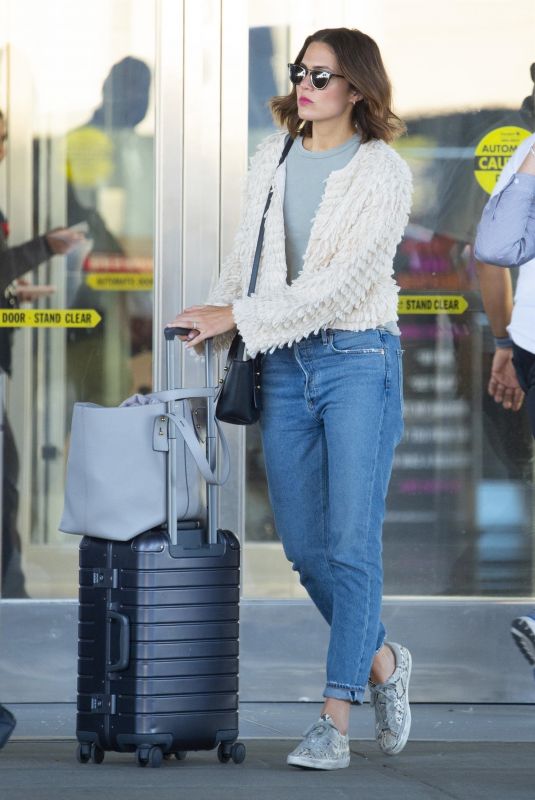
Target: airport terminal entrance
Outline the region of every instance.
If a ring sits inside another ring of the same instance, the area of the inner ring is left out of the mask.
[[[464,0],[461,14],[437,2],[418,0],[402,12],[393,0],[354,3],[289,0],[153,0],[52,0],[42,7],[28,0],[0,0],[0,105],[7,128],[6,155],[0,166],[0,223],[11,247],[59,226],[77,226],[87,234],[84,246],[66,256],[49,257],[23,277],[38,287],[10,286],[9,313],[28,312],[17,327],[0,327],[1,346],[11,350],[11,369],[2,375],[4,461],[1,600],[0,689],[4,702],[74,702],[76,677],[77,539],[59,532],[72,406],[78,399],[114,406],[130,395],[162,386],[162,327],[182,306],[203,301],[231,244],[239,213],[239,187],[257,144],[274,129],[267,105],[271,96],[288,92],[287,69],[308,33],[322,27],[357,26],[378,40],[394,85],[395,109],[407,123],[408,133],[396,145],[413,170],[415,189],[412,216],[396,257],[405,371],[405,437],[397,452],[384,530],[385,622],[392,639],[407,642],[414,655],[413,700],[429,702],[534,702],[533,680],[510,641],[509,619],[530,608],[535,594],[533,448],[525,413],[504,411],[486,393],[494,341],[481,304],[472,247],[479,215],[503,164],[483,157],[491,146],[509,154],[535,127],[532,35],[535,11],[529,0],[516,0],[526,24],[520,31],[507,14],[488,18],[484,43],[473,36],[481,3]],[[327,632],[284,558],[269,509],[258,429],[228,427],[234,470],[221,496],[221,524],[239,533],[243,547],[241,698],[248,701],[318,700],[323,684],[323,655]],[[189,385],[202,380],[202,365],[176,351],[179,373]],[[515,41],[508,58],[497,63],[491,54]]]

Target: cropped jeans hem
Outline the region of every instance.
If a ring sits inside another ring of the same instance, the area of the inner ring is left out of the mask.
[[[353,686],[329,682],[326,685],[323,695],[326,698],[331,698],[341,700],[348,701],[354,704],[362,704],[364,699],[365,687],[357,686]]]

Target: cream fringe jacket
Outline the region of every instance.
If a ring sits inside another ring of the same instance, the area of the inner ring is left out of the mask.
[[[284,145],[285,134],[277,133],[265,139],[251,160],[241,221],[232,250],[224,262],[219,280],[207,302],[213,305],[232,305],[234,318],[251,356],[290,344],[324,328],[366,330],[397,319],[398,287],[393,278],[393,258],[407,222],[411,203],[412,183],[409,168],[397,153],[383,141],[373,140],[360,146],[356,154],[344,168],[333,172],[327,179],[323,196],[314,219],[301,273],[291,285],[287,284],[283,209],[285,165],[277,166]],[[275,190],[266,219],[264,242],[255,294],[248,297],[247,292],[262,213],[272,182]],[[216,349],[227,347],[233,336],[233,332],[216,337]]]

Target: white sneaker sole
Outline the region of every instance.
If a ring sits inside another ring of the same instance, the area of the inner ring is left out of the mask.
[[[386,755],[397,755],[404,749],[409,737],[411,726],[411,711],[409,703],[409,686],[412,669],[412,657],[409,651],[407,649],[408,663],[406,693],[407,711],[403,727],[398,740],[395,746],[391,748],[384,748],[379,740],[378,744],[381,750]]]
[[[287,758],[287,765],[310,769],[327,770],[332,770],[346,768],[350,765],[350,758],[349,754],[346,758],[336,760],[336,761],[324,759],[309,759],[302,757],[289,755]]]
[[[531,665],[535,665],[535,632],[533,629],[535,622],[529,618],[525,617],[519,617],[512,622],[511,633],[514,640],[519,649]]]

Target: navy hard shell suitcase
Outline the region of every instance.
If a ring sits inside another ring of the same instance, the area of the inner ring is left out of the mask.
[[[78,761],[102,763],[105,751],[134,752],[138,765],[158,767],[165,756],[183,759],[188,751],[217,749],[219,761],[240,763],[245,757],[245,746],[238,741],[238,687],[240,546],[233,533],[216,529],[217,487],[207,486],[207,520],[179,522],[170,527],[169,520],[177,520],[173,505],[174,491],[168,492],[168,525],[144,533],[127,543],[83,537],[80,547],[79,636],[77,717]],[[207,397],[207,457],[211,467],[215,468],[214,406],[215,388],[211,388],[212,361],[210,343],[206,348],[206,389],[189,392],[188,396]],[[166,329],[168,388],[173,385],[172,366],[173,333]],[[169,468],[168,489],[173,485],[173,473]],[[173,447],[169,448],[169,464],[173,459]]]

